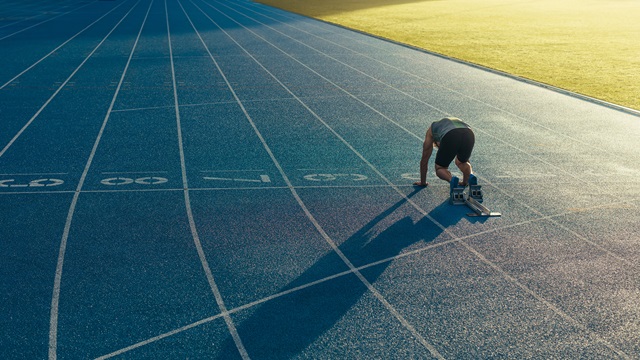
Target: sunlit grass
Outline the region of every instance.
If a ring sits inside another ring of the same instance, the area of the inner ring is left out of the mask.
[[[400,0],[259,0],[264,3],[436,52],[631,108],[640,109],[640,1],[630,0],[502,0],[432,0],[422,1]]]

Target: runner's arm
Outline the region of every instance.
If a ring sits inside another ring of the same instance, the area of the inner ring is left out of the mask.
[[[433,151],[434,144],[433,143],[433,138],[431,130],[430,126],[425,136],[425,141],[424,139],[423,145],[422,154],[420,162],[420,181],[413,184],[419,186],[427,186],[426,178],[428,169],[428,163]]]

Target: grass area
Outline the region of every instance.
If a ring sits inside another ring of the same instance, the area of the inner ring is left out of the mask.
[[[257,0],[262,3],[341,25],[526,78],[627,107],[640,110],[640,1],[633,0],[397,0]]]

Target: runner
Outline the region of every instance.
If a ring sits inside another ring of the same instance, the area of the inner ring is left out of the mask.
[[[420,181],[414,183],[414,185],[424,187],[428,185],[426,178],[429,160],[431,156],[434,147],[438,148],[435,161],[435,172],[437,177],[450,183],[451,188],[462,186],[466,186],[471,182],[472,186],[477,184],[477,178],[472,175],[472,167],[469,161],[475,142],[475,136],[469,125],[457,118],[453,117],[447,117],[432,123],[427,131],[423,145],[422,155],[420,163]],[[457,177],[452,175],[448,168],[455,157],[455,165],[459,168],[463,175],[462,183]]]

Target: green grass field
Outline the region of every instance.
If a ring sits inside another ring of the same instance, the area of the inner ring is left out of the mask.
[[[627,107],[640,110],[640,1],[631,0],[400,0],[258,0],[262,3],[348,27],[452,57]]]

